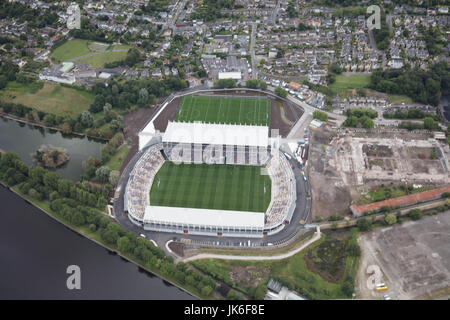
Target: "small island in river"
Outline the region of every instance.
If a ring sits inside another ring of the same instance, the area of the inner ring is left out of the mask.
[[[42,166],[46,168],[57,168],[62,166],[69,161],[69,157],[67,151],[63,148],[58,148],[46,145],[42,145],[36,152],[34,155],[34,159]]]

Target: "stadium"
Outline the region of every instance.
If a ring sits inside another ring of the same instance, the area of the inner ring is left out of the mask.
[[[271,100],[263,96],[188,95],[181,98],[170,107],[167,101],[139,134],[139,158],[130,172],[124,195],[124,210],[130,221],[146,230],[186,234],[231,237],[253,237],[258,238],[277,233],[290,222],[296,205],[296,183],[292,167],[283,153],[279,151],[279,136],[270,137],[271,121]]]

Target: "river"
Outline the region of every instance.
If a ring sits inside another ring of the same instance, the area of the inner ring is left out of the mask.
[[[0,199],[2,206],[0,213],[1,220],[0,227],[0,299],[162,299],[166,300],[181,299],[195,299],[191,295],[151,274],[142,270],[135,265],[114,254],[99,245],[67,228],[1,185],[0,188]],[[81,270],[81,290],[67,290],[66,282],[69,275],[65,271],[69,265],[78,265]]]
[[[0,185],[0,200],[2,204],[0,211],[1,222],[0,227],[0,299],[168,299],[194,299],[190,295],[118,256],[67,228],[5,188]],[[26,164],[33,164],[32,154],[43,144],[66,148],[71,160],[63,167],[54,170],[63,177],[77,182],[83,174],[82,161],[92,157],[100,158],[103,143],[84,137],[75,136],[65,137],[60,132],[1,118],[0,119],[0,149],[17,153]],[[81,269],[81,290],[68,290],[66,286],[67,277],[66,270],[69,265],[78,265]]]
[[[15,121],[0,117],[0,149],[4,151],[17,153],[27,165],[35,164],[32,156],[41,145],[49,145],[66,149],[70,158],[69,162],[62,167],[55,169],[63,178],[77,181],[80,180],[83,173],[82,161],[87,160],[90,156],[101,159],[101,149],[104,144],[89,138],[74,135],[68,136],[63,136],[61,132]]]

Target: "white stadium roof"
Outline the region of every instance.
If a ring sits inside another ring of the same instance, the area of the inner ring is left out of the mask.
[[[206,144],[211,145],[225,145],[248,146],[267,147],[269,144],[269,127],[265,126],[236,125],[224,124],[195,123],[173,122],[169,122],[162,140],[163,142],[180,143]]]
[[[264,212],[249,212],[225,210],[199,209],[193,208],[170,207],[164,206],[147,206],[145,210],[144,223],[163,223],[177,225],[175,224],[206,226],[233,227],[236,228],[260,229],[264,229]]]

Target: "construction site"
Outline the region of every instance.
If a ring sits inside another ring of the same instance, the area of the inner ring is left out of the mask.
[[[326,218],[332,215],[345,215],[350,213],[349,206],[374,188],[383,185],[417,184],[423,186],[431,186],[436,187],[448,185],[450,181],[448,168],[449,164],[450,151],[446,140],[436,140],[431,132],[410,132],[405,130],[389,129],[364,130],[358,129],[343,129],[335,130],[329,127],[325,127],[320,130],[311,130],[311,139],[309,159],[310,166],[309,171],[311,185],[313,190],[313,197],[312,216]]]
[[[448,230],[450,223],[450,215],[449,211],[440,214],[425,217],[419,221],[410,221],[387,228],[378,228],[361,235],[359,239],[361,250],[361,261],[356,280],[356,299],[383,299],[387,295],[394,300],[427,299],[442,299],[447,300],[450,296],[450,253],[449,248],[450,234]],[[379,283],[384,283],[387,289],[379,292],[374,288]]]

